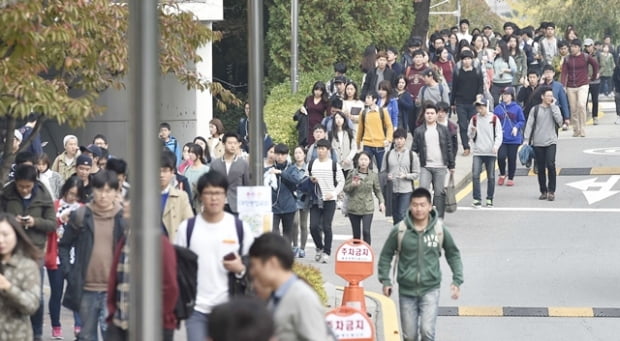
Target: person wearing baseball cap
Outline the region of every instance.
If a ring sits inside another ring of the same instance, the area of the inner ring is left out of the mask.
[[[570,115],[573,128],[573,137],[585,137],[585,129],[587,113],[586,107],[590,88],[590,82],[597,80],[599,71],[599,65],[595,58],[581,51],[581,41],[574,39],[570,44],[570,54],[565,58],[565,62],[562,64],[561,79],[561,83],[565,88],[567,93],[571,115]],[[598,110],[598,104],[595,109],[593,105],[593,113]],[[591,66],[592,72],[589,77],[589,69]],[[593,98],[599,98],[597,93]]]
[[[80,154],[76,160],[76,172],[72,175],[79,178],[83,182],[83,186],[80,197],[79,201],[85,203],[89,202],[92,197],[92,188],[91,183],[92,175],[91,171],[94,163],[92,158],[85,154]]]
[[[65,180],[72,176],[76,171],[76,159],[79,153],[78,144],[78,138],[74,135],[66,135],[63,139],[64,152],[56,157],[52,165],[52,170],[58,173],[62,176],[63,180]]]
[[[86,155],[90,157],[92,162],[92,166],[90,170],[91,174],[95,174],[99,172],[101,170],[98,165],[99,163],[99,159],[103,156],[103,152],[100,147],[97,146],[93,144],[89,144],[88,146],[81,146],[80,149],[81,153],[82,151],[82,155]]]

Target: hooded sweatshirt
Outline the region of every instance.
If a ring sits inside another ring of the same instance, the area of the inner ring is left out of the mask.
[[[532,107],[526,126],[524,133],[524,140],[529,141],[531,136],[532,141],[529,142],[532,146],[541,147],[549,146],[553,144],[557,144],[558,136],[558,128],[563,122],[559,107],[553,104],[547,107],[540,105]],[[538,112],[536,113],[537,108],[538,108]]]
[[[513,144],[520,145],[523,141],[523,130],[525,126],[525,118],[521,106],[514,102],[507,104],[503,102],[495,107],[494,112],[499,122],[501,122],[503,134],[502,139],[502,144]],[[513,135],[513,128],[516,127],[517,131],[516,135]]]
[[[446,259],[453,273],[452,284],[459,286],[463,283],[463,268],[459,250],[448,230],[443,226],[444,239],[442,245],[438,245],[438,237],[435,230],[435,225],[438,219],[436,210],[434,208],[430,214],[428,224],[422,232],[417,232],[414,227],[414,223],[409,212],[403,223],[407,226],[403,237],[397,270],[397,279],[400,295],[419,297],[431,290],[439,288],[441,280],[440,258],[442,247],[444,251]],[[392,286],[390,274],[391,262],[398,245],[398,225],[396,225],[390,233],[381,251],[378,266],[378,273],[379,281],[385,286]]]
[[[468,136],[472,145],[472,151],[474,156],[496,156],[503,139],[503,134],[501,121],[492,113],[489,112],[485,115],[477,114],[470,120],[468,130]]]

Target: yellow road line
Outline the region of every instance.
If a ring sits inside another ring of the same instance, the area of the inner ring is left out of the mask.
[[[605,175],[616,174],[620,174],[620,167],[593,167],[591,170],[590,175]]]
[[[581,307],[549,307],[548,310],[549,314],[547,315],[550,317],[594,317],[593,308]]]
[[[458,315],[461,316],[503,316],[503,307],[458,307]]]
[[[382,315],[383,329],[384,333],[383,338],[379,338],[377,334],[377,339],[381,339],[387,341],[398,341],[402,340],[400,333],[399,322],[396,306],[393,300],[381,294],[367,291],[365,291],[365,296],[369,297],[377,301],[380,306],[380,310]]]

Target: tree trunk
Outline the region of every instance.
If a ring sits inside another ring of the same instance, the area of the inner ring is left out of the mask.
[[[414,0],[413,5],[414,12],[415,18],[414,24],[411,31],[410,37],[419,37],[426,41],[426,37],[428,32],[429,26],[429,15],[431,3],[431,0]]]

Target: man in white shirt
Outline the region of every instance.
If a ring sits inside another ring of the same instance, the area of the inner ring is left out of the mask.
[[[226,175],[212,170],[199,178],[197,188],[202,206],[202,213],[181,223],[177,232],[175,244],[189,248],[198,255],[197,293],[194,311],[190,317],[185,321],[188,341],[205,341],[208,336],[207,328],[209,315],[214,306],[229,301],[229,273],[233,273],[238,279],[246,275],[246,268],[241,259],[241,255],[246,255],[254,239],[251,230],[240,222],[234,215],[224,211],[228,186],[228,181]]]

